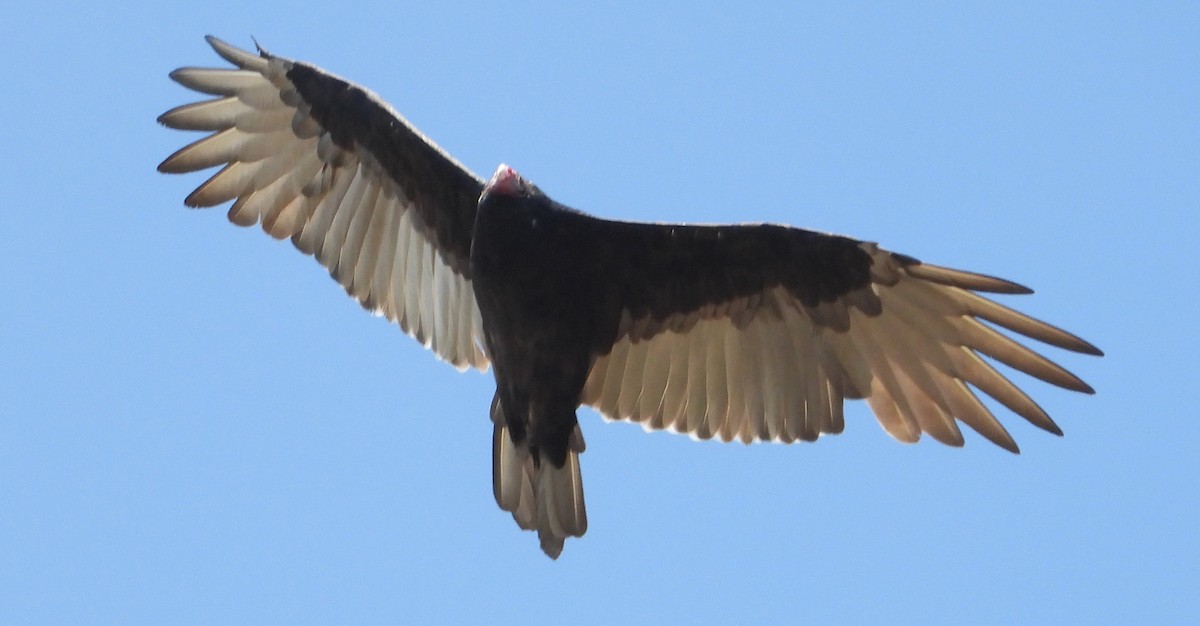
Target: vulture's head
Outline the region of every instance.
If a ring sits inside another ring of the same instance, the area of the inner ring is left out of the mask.
[[[547,218],[555,214],[581,214],[577,210],[554,200],[514,169],[506,164],[501,164],[484,187],[479,200],[480,211],[496,214],[508,214],[510,220],[515,216],[518,220]]]
[[[506,164],[501,164],[487,183],[481,197],[496,196],[521,199],[526,198],[532,198],[542,195],[539,189],[522,176],[514,169]]]
[[[515,170],[511,166],[501,163],[486,185],[484,193],[494,193],[515,196],[526,195],[532,185]]]
[[[530,232],[540,230],[539,224],[545,225],[552,216],[563,211],[570,212],[574,211],[554,201],[510,166],[502,163],[484,187],[479,199],[478,219],[483,219],[489,228],[498,230],[491,235],[503,234],[512,243],[520,232],[532,227]]]

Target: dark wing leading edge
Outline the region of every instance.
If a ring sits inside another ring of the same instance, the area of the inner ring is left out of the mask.
[[[852,239],[773,225],[685,226],[599,221],[593,228],[602,272],[596,272],[608,304],[582,400],[608,417],[639,422],[649,431],[666,428],[702,439],[795,441],[843,431],[843,399],[864,397],[886,431],[900,441],[915,442],[923,432],[948,445],[963,445],[959,420],[1003,448],[1017,453],[1017,444],[968,385],[983,392],[1042,429],[1061,435],[1057,425],[1023,392],[979,356],[983,354],[1060,387],[1092,394],[1092,389],[1076,376],[982,322],[1073,351],[1099,355],[1101,351],[1078,337],[986,299],[974,292],[1029,293],[1027,288],[996,278],[929,265]]]
[[[174,129],[208,131],[213,133],[175,152],[158,167],[164,173],[185,173],[222,165],[221,169],[186,198],[187,206],[210,207],[233,200],[228,219],[242,227],[259,223],[273,238],[290,238],[298,249],[314,256],[346,290],[366,308],[387,317],[442,358],[460,368],[487,368],[480,315],[470,283],[469,254],[476,207],[483,182],[417,131],[374,94],[315,67],[266,53],[254,54],[208,36],[209,45],[236,68],[180,68],[170,77],[184,86],[215,98],[170,109],[158,121]]]

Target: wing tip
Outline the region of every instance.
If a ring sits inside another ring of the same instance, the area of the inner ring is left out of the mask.
[[[1017,295],[1027,295],[1035,293],[1032,289],[1026,286],[1009,280],[986,274],[954,269],[925,263],[913,257],[895,253],[891,253],[893,257],[903,268],[910,275],[939,284],[981,292]]]
[[[992,279],[1001,283],[1003,283],[1004,289],[995,292],[1015,295],[1030,295],[1035,293],[1033,289],[1022,284],[1007,280],[987,275],[981,275]]]
[[[1005,431],[1003,437],[988,435],[983,436],[988,442],[1005,451],[1014,455],[1019,456],[1021,452],[1019,447],[1015,440]]]
[[[1050,341],[1042,337],[1034,337],[1034,338],[1067,350],[1080,354],[1099,357],[1104,357],[1105,353],[1092,343],[1076,335],[1067,332],[1060,329],[1056,329],[1061,337],[1058,341]]]
[[[274,56],[266,51],[253,36],[251,38],[255,45],[257,55],[249,51],[237,47],[209,33],[205,39],[209,46],[221,57],[232,64],[243,69],[253,69],[259,71],[265,69],[267,61]]]
[[[270,58],[274,56],[266,50],[257,39],[257,38],[252,35],[251,38],[259,55],[264,58]]]
[[[181,67],[173,70],[168,73],[168,78],[180,85],[187,86],[187,80],[186,75],[191,68],[187,67]]]
[[[1065,389],[1088,395],[1095,395],[1095,389],[1076,375],[1064,369],[1061,369],[1061,377],[1051,380],[1039,377],[1040,379]]]

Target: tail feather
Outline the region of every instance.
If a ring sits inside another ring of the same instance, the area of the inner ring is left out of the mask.
[[[536,494],[533,487],[536,479],[533,461],[527,447],[514,445],[505,425],[497,423],[494,427],[493,442],[493,486],[495,499],[501,509],[511,512],[518,525],[525,530],[536,530]]]
[[[535,470],[537,485],[537,506],[538,532],[541,548],[550,557],[556,559],[562,551],[565,539],[569,536],[582,536],[586,531],[587,523],[578,453],[570,450],[566,462],[562,468],[555,468],[549,463],[543,463]]]
[[[526,530],[537,530],[542,550],[554,560],[561,554],[566,537],[583,535],[588,527],[577,447],[582,448],[582,437],[572,437],[580,442],[570,450],[565,464],[560,469],[547,462],[535,464],[526,444],[514,445],[506,426],[501,422],[494,424],[493,449],[493,485],[495,498],[500,508],[511,513],[518,526]]]

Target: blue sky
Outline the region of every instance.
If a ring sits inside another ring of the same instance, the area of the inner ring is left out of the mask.
[[[192,6],[6,3],[0,12],[3,71],[0,312],[0,622],[271,623],[634,621],[725,622],[1181,622],[1197,620],[1200,510],[1193,380],[1200,180],[1200,10],[1194,3],[885,4],[783,3],[736,10],[712,3],[405,5],[212,1]],[[508,161],[558,200],[607,217],[653,220],[782,222],[856,236],[931,262],[1005,276],[1039,292],[1003,301],[1076,332],[1107,351],[1104,359],[1050,352],[1099,390],[1093,398],[1017,378],[1065,429],[1060,440],[1002,412],[1024,454],[1011,456],[970,433],[965,449],[893,443],[860,402],[847,407],[847,432],[812,445],[720,445],[603,421],[582,410],[590,531],[551,563],[493,502],[490,483],[490,376],[456,373],[386,322],[363,313],[313,261],[259,233],[229,226],[221,210],[187,211],[181,200],[203,178],[160,176],[156,163],[191,137],[155,125],[156,115],[193,97],[165,77],[175,66],[220,64],[201,38],[209,33],[318,64],[372,88],[477,173]]]

